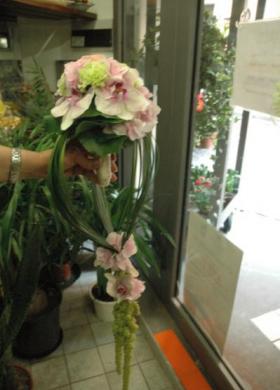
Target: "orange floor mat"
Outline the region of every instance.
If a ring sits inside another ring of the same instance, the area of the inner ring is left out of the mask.
[[[154,336],[164,354],[172,366],[178,378],[184,387],[188,390],[210,390],[212,389],[207,382],[203,375],[194,362],[191,357],[182,344],[176,335],[173,330],[166,330],[161,332],[153,334]]]

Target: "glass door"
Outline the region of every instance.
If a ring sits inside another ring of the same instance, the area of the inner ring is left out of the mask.
[[[154,206],[156,214],[176,240],[177,245],[174,249],[167,242],[162,242],[162,269],[161,278],[154,276],[152,280],[154,287],[165,302],[189,343],[213,380],[217,388],[274,389],[279,387],[279,317],[280,302],[277,292],[280,286],[277,243],[277,234],[279,230],[279,215],[277,173],[275,168],[279,163],[276,148],[279,132],[279,121],[273,117],[231,105],[237,27],[240,19],[244,22],[279,15],[279,9],[274,1],[177,1],[176,7],[163,0],[161,4],[161,16],[158,91],[159,103],[162,108],[157,135],[160,153],[159,171],[155,181]]]
[[[199,80],[194,103],[196,112],[194,121],[191,148],[186,151],[190,159],[189,174],[185,182],[185,199],[183,213],[180,260],[176,294],[178,310],[184,310],[216,356],[236,381],[235,385],[247,389],[271,390],[279,388],[280,382],[279,370],[280,358],[280,302],[278,293],[280,285],[278,235],[280,230],[279,213],[279,189],[277,183],[269,186],[277,175],[276,167],[280,162],[276,148],[279,138],[279,120],[275,117],[231,105],[235,56],[235,31],[238,2],[205,1],[203,7]],[[241,20],[248,23],[261,18],[280,16],[275,3],[251,1],[244,4]],[[266,63],[264,50],[262,66]]]

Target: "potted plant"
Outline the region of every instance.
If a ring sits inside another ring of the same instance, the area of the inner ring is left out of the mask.
[[[40,288],[33,293],[31,307],[28,311],[24,322],[13,343],[13,349],[17,356],[29,358],[43,356],[54,350],[62,340],[62,333],[59,322],[59,308],[62,297],[60,289],[50,283],[49,279],[40,276]],[[21,183],[21,190],[17,199],[17,208],[14,218],[12,227],[20,239],[17,241],[13,240],[13,257],[17,262],[21,261],[22,253],[24,247],[29,238],[32,226],[39,220],[44,227],[44,233],[41,237],[40,244],[41,257],[45,262],[54,256],[54,251],[50,253],[52,248],[49,242],[53,237],[58,235],[62,241],[66,242],[65,228],[62,232],[62,223],[59,223],[58,214],[53,212],[51,200],[45,180],[29,180]],[[20,125],[13,129],[0,131],[1,144],[38,151],[52,148],[55,139],[53,134],[45,132],[41,119],[53,98],[45,87],[45,79],[37,69],[34,75],[33,85],[27,90],[25,102],[26,106],[23,112],[19,101],[19,109],[24,116],[34,113],[27,118],[22,118]],[[5,195],[13,191],[13,186],[4,183],[1,188],[4,199],[4,204],[8,204],[9,199],[5,200]],[[42,268],[43,262],[38,262]],[[37,121],[40,116],[40,122]]]
[[[224,202],[224,207],[226,207],[228,203],[232,200],[235,195],[237,194],[239,185],[240,177],[240,175],[237,170],[229,169],[227,170],[226,179],[225,195]]]
[[[173,239],[159,222],[154,218],[152,210],[152,202],[148,198],[136,218],[133,234],[134,239],[138,249],[133,256],[133,262],[142,272],[148,276],[152,268],[158,275],[160,271],[159,265],[160,261],[157,250],[157,240],[163,236],[173,245],[175,245]],[[116,300],[106,293],[106,287],[107,281],[104,277],[104,272],[102,268],[97,266],[98,283],[89,287],[89,295],[93,303],[94,309],[98,318],[103,321],[111,322],[114,320],[113,309]],[[108,204],[110,211],[112,220],[115,228],[121,232],[124,228],[125,218],[124,214],[120,216],[128,202],[131,191],[130,187],[121,188],[117,185],[113,185],[106,189]],[[97,213],[90,219],[95,221],[95,229],[98,230],[103,225]],[[94,203],[94,197],[90,191],[88,202]],[[93,185],[85,182],[85,185]],[[91,210],[95,210],[94,206]],[[96,252],[94,256],[96,259]]]
[[[22,187],[19,182],[10,192],[9,203],[4,206],[1,210],[0,237],[1,241],[0,258],[0,282],[1,286],[0,327],[0,387],[4,390],[16,390],[19,388],[32,389],[32,379],[28,371],[23,367],[14,363],[11,352],[12,348],[12,344],[17,336],[24,321],[33,295],[35,291],[40,269],[40,238],[41,232],[40,225],[34,225],[30,226],[30,234],[28,240],[24,240],[20,233],[14,227],[14,223],[17,211],[18,201]]]
[[[228,47],[226,34],[222,33],[218,27],[216,18],[206,11],[204,13],[200,71],[199,92],[197,95],[196,120],[195,125],[195,146],[203,148],[213,148],[217,139],[223,135],[223,133],[229,126],[232,114],[232,109],[230,105],[230,100],[232,87],[233,65],[234,55],[233,50]]]
[[[216,193],[216,186],[218,182],[217,178],[210,172],[206,166],[200,165],[192,168],[191,175],[191,186],[190,201],[192,206],[198,209],[199,213],[204,216],[208,217],[213,209],[214,201]]]

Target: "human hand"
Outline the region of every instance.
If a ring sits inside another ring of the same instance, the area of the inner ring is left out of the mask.
[[[93,156],[87,153],[85,149],[81,146],[77,144],[71,144],[67,149],[65,155],[64,163],[65,169],[65,174],[68,176],[83,175],[98,184],[98,177],[97,173],[100,166],[100,160],[98,156]],[[116,155],[111,155],[111,170],[112,174],[111,178],[111,182],[116,182],[117,178],[116,172],[117,174],[118,169],[116,161]]]

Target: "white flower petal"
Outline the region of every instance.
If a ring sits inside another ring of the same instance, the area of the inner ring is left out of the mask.
[[[60,117],[66,114],[69,108],[69,103],[68,99],[59,99],[54,108],[52,108],[51,113],[54,117]]]
[[[135,113],[141,111],[143,111],[149,106],[150,102],[149,100],[145,98],[142,94],[135,90],[129,90],[129,97],[126,101],[126,106],[128,111],[131,112]]]
[[[130,120],[134,118],[134,113],[128,111],[126,106],[126,102],[123,100],[118,101],[114,101],[108,93],[104,92],[100,92],[96,94],[95,103],[97,110],[103,113],[104,114],[112,116],[116,116],[122,119],[126,120]]]
[[[94,92],[95,91],[91,90],[70,109],[71,111],[72,118],[75,119],[77,118],[85,112],[89,107],[92,101],[94,94]]]
[[[71,110],[68,110],[68,111],[63,117],[61,125],[61,130],[66,130],[72,125],[74,121],[71,114]]]

